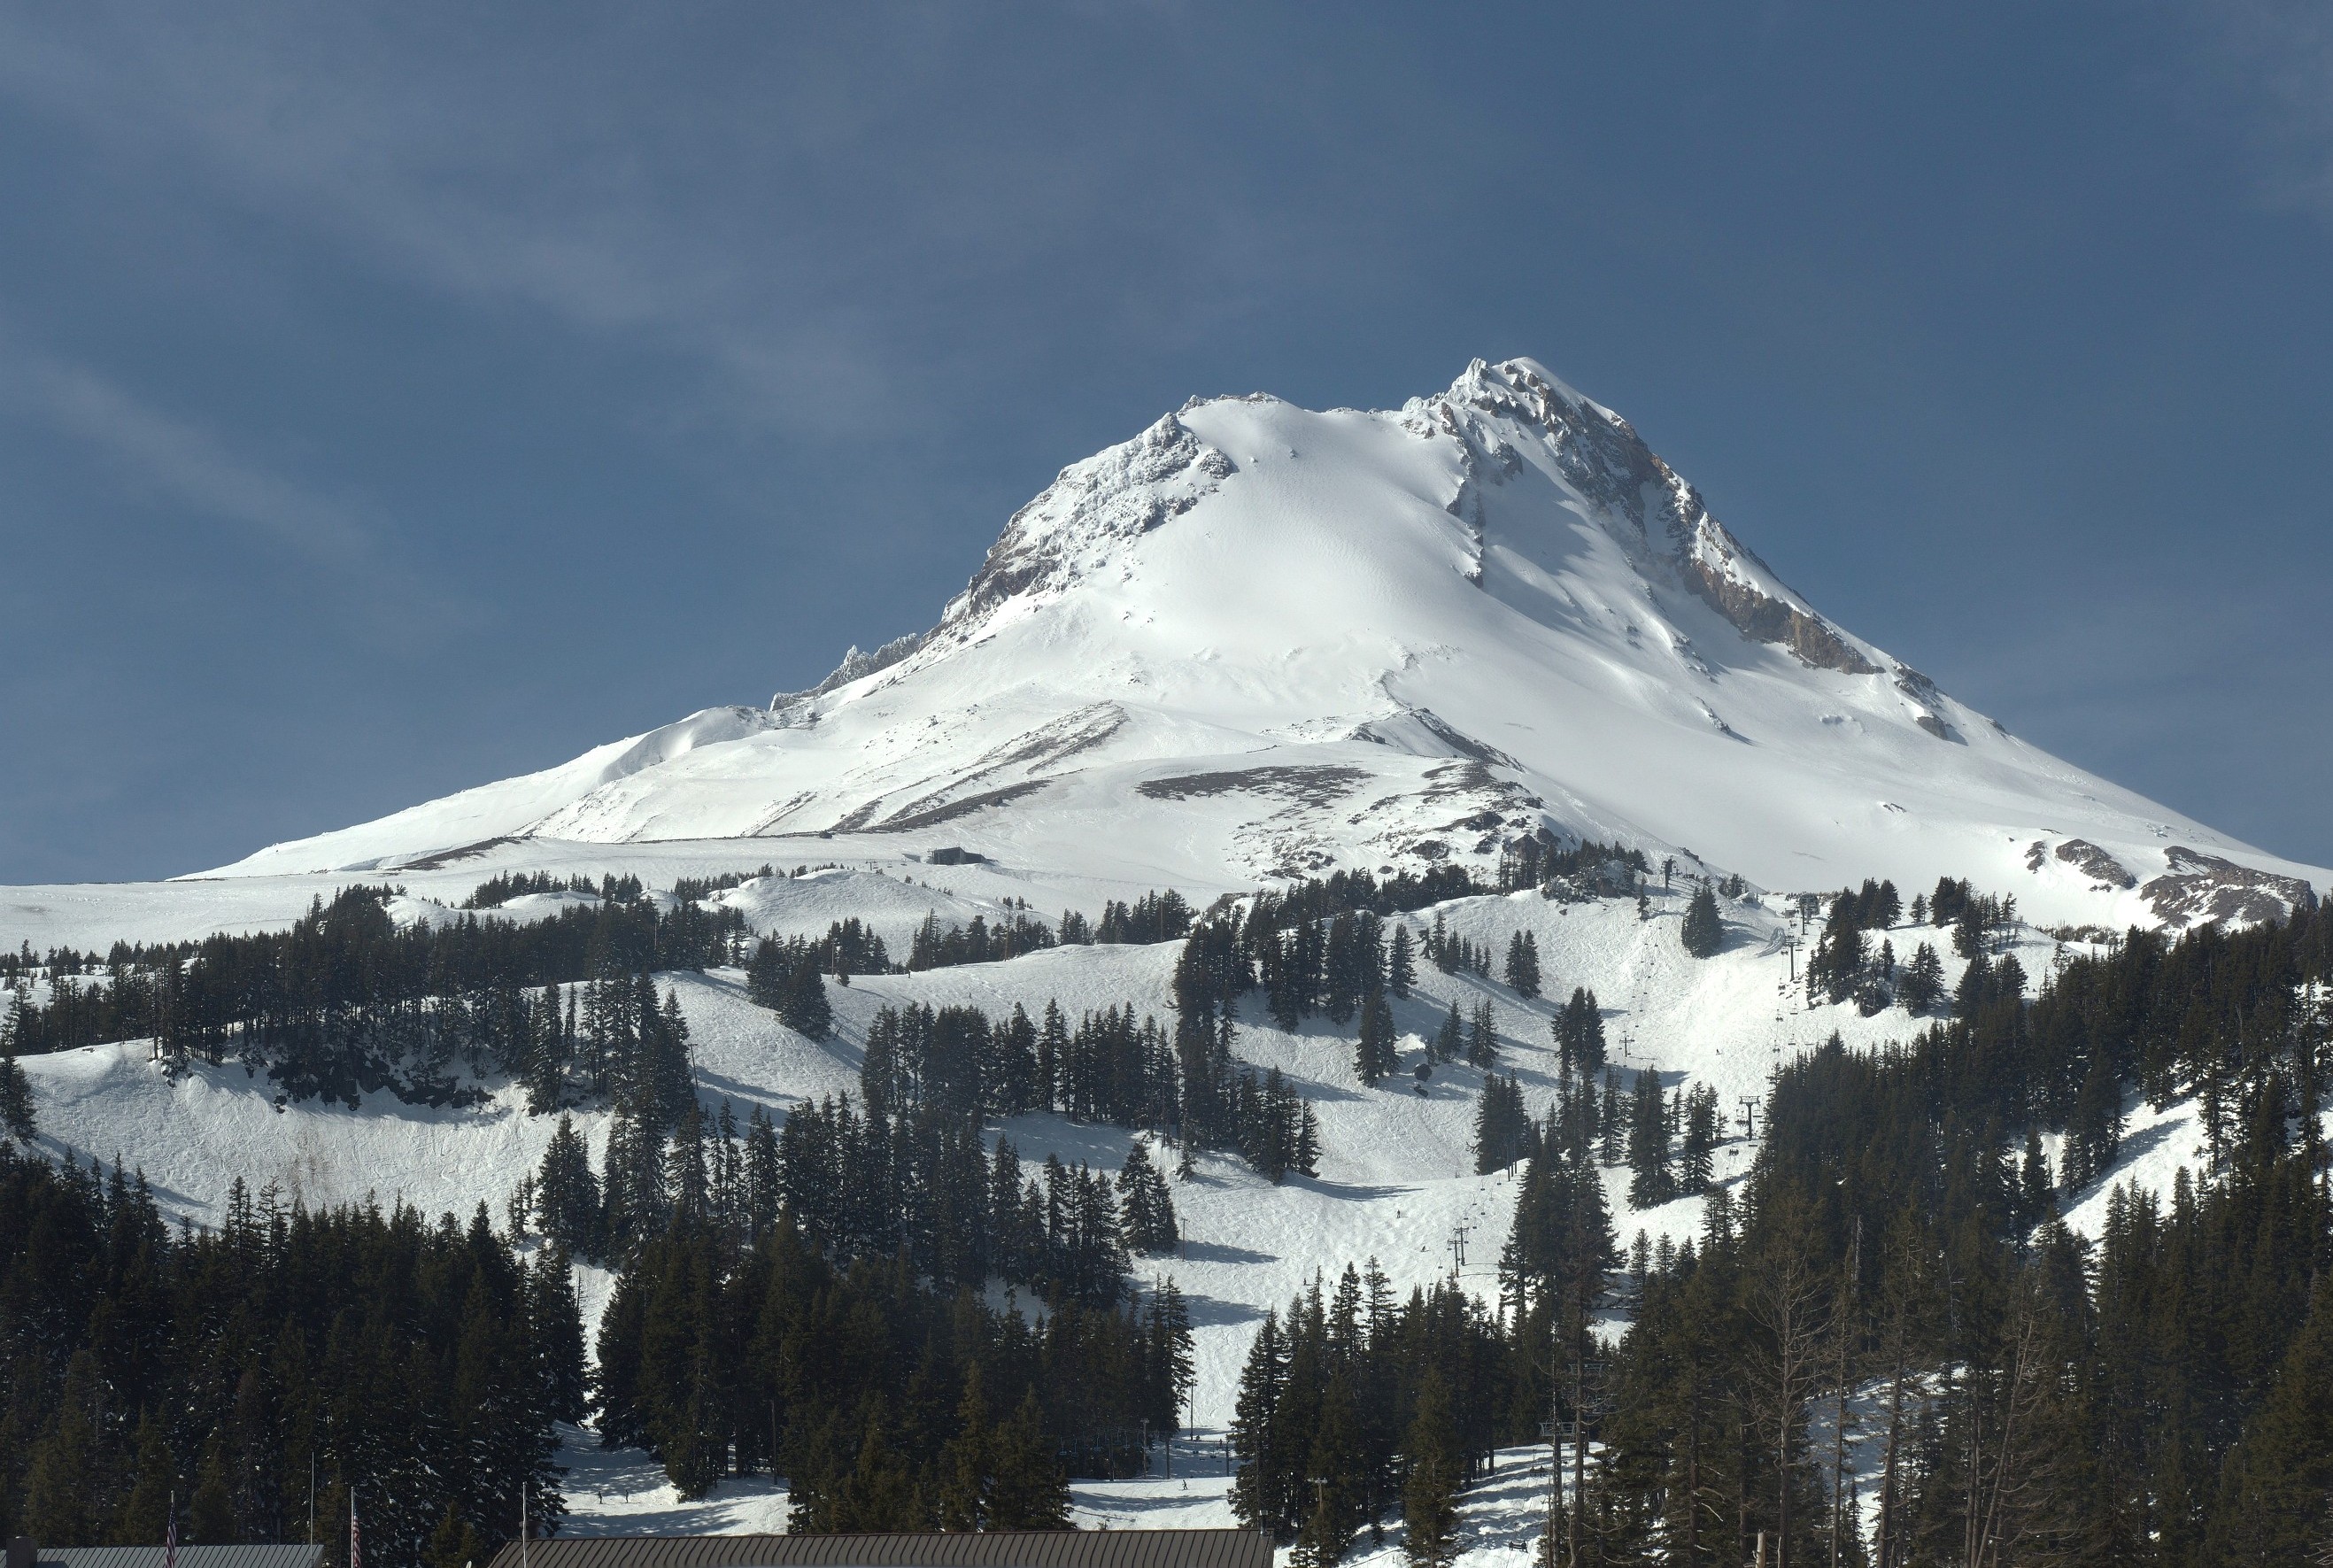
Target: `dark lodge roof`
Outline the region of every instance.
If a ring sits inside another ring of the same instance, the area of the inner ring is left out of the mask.
[[[304,1544],[181,1545],[177,1550],[178,1568],[315,1568],[324,1548]],[[37,1568],[165,1568],[166,1550],[162,1547],[60,1547],[43,1545],[37,1548]]]
[[[527,1568],[1272,1568],[1272,1539],[1263,1532],[1231,1529],[1130,1530],[831,1534],[761,1534],[555,1538],[527,1543]],[[490,1568],[520,1568],[520,1546],[514,1542],[498,1552]]]

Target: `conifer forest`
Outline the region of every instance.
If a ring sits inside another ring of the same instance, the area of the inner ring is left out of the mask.
[[[2333,1060],[2333,914],[2172,937],[2138,929],[2031,980],[1998,940],[2014,908],[1947,879],[1906,910],[1892,884],[1865,883],[1802,910],[1810,996],[1902,1013],[1904,1036],[1875,1052],[1829,1039],[1777,1064],[1747,1176],[1719,1182],[1714,1157],[1731,1134],[1714,1090],[1618,1063],[1593,990],[1563,985],[1522,933],[1496,953],[1418,911],[1467,887],[1359,873],[1194,911],[1170,892],[1081,917],[917,932],[907,966],[975,963],[1073,940],[1176,943],[1169,1013],[885,1005],[863,1031],[857,1093],[743,1114],[698,1082],[687,1021],[657,971],[735,963],[752,1001],[812,1039],[834,1028],[828,986],[897,968],[879,938],[839,921],[822,940],[752,938],[714,909],[608,883],[557,918],[518,927],[491,912],[533,887],[482,886],[474,915],[438,928],[397,926],[381,889],[350,889],[283,935],[116,951],[95,980],[11,1012],[14,1051],[147,1030],[162,1062],[242,1060],[293,1099],[372,1087],[456,1103],[501,1073],[553,1128],[546,1155],[499,1213],[428,1216],[399,1204],[317,1208],[240,1187],[223,1226],[172,1225],[139,1172],[0,1149],[0,1533],[121,1544],[158,1540],[175,1505],[190,1542],[298,1540],[357,1503],[389,1559],[462,1568],[514,1533],[560,1526],[562,1427],[650,1455],[683,1498],[741,1476],[782,1477],[795,1529],[1064,1528],[1072,1479],[1138,1473],[1157,1435],[1184,1425],[1195,1373],[1173,1179],[1198,1150],[1232,1156],[1272,1183],[1307,1176],[1322,1156],[1312,1105],[1236,1054],[1242,1016],[1328,1021],[1364,1084],[1398,1067],[1386,1018],[1427,966],[1545,1000],[1556,1081],[1534,1116],[1487,1007],[1447,1006],[1424,1059],[1477,1069],[1472,1162],[1513,1194],[1493,1294],[1446,1281],[1397,1293],[1374,1257],[1325,1271],[1255,1327],[1229,1429],[1234,1513],[1320,1568],[1393,1533],[1425,1568],[1461,1549],[1464,1492],[1503,1464],[1554,1462],[1541,1547],[1558,1564],[2303,1563],[2333,1542],[2333,1212],[2319,1115]],[[2094,1240],[2059,1223],[2060,1199],[2115,1167],[2127,1105],[2194,1096],[2210,1134],[2208,1166],[2159,1191],[2120,1186]],[[1041,1111],[1129,1133],[1118,1169],[1024,1158],[995,1121]],[[1706,1220],[1683,1245],[1615,1232],[1607,1173],[1637,1210],[1697,1195]],[[588,1346],[572,1265],[609,1269],[613,1290]],[[1703,886],[1674,939],[1704,958],[1718,906]],[[0,1102],[21,1134],[33,1120],[13,1050]],[[597,1161],[572,1119],[594,1107],[613,1116]],[[23,956],[59,975],[101,967],[77,955]],[[1948,995],[1935,947],[1966,960]]]

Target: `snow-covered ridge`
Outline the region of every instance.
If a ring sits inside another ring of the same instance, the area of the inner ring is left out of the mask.
[[[1169,413],[1136,438],[1066,468],[1045,491],[1013,516],[971,583],[942,613],[943,629],[967,627],[1008,598],[1064,588],[1082,572],[1106,564],[1117,545],[1188,511],[1236,469],[1226,455],[1200,442],[1177,417]]]
[[[1753,640],[1786,645],[1809,665],[1858,675],[1875,672],[1867,652],[1788,588],[1709,512],[1698,493],[1647,446],[1627,421],[1562,384],[1534,361],[1522,358],[1493,366],[1476,360],[1447,392],[1407,406],[1405,419],[1446,431],[1467,443],[1470,483],[1512,477],[1522,460],[1509,438],[1519,431],[1546,446],[1565,482],[1608,516],[1634,524],[1635,542],[1675,569],[1679,580]]]

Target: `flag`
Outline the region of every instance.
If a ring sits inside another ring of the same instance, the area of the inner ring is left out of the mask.
[[[350,1551],[349,1568],[361,1568],[360,1554],[360,1540],[356,1499],[351,1492],[350,1502]]]
[[[169,1507],[165,1545],[165,1568],[177,1568],[178,1535],[178,1527],[175,1506],[175,1490],[170,1493]]]

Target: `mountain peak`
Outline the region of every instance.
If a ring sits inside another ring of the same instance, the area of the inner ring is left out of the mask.
[[[973,846],[994,861],[1217,890],[1343,867],[1493,866],[1523,840],[1615,842],[1791,889],[1887,875],[1907,890],[1948,875],[2021,887],[2020,904],[2048,919],[2107,926],[2171,919],[2139,884],[2181,876],[2177,912],[2261,908],[2314,879],[2018,742],[1898,661],[1828,620],[1730,532],[1629,423],[1526,359],[1471,361],[1448,389],[1388,411],[1311,410],[1261,394],[1195,400],[1061,474],[1007,521],[977,572],[929,629],[850,656],[825,680],[746,722],[732,715],[322,838],[261,852],[239,870],[372,866],[512,832],[580,842],[800,836]]]
[[[1013,515],[965,590],[946,607],[940,623],[944,629],[980,620],[1008,599],[1059,589],[1107,561],[1118,546],[1186,512],[1237,469],[1229,456],[1200,441],[1177,413],[1164,415],[1136,438],[1062,469],[1051,485]]]

